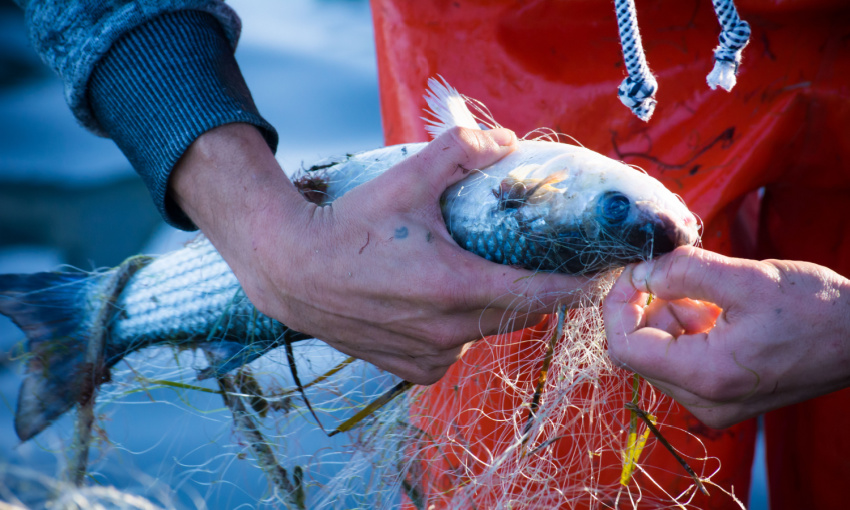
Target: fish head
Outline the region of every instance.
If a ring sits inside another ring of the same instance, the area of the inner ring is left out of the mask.
[[[600,193],[594,200],[584,215],[583,227],[588,238],[593,238],[601,242],[620,244],[619,249],[624,252],[633,251],[638,259],[645,260],[667,253],[680,246],[695,244],[699,239],[699,225],[694,215],[666,189],[662,190],[661,196],[645,196],[646,194],[632,194],[616,189],[611,189]],[[671,195],[668,200],[660,199],[667,194]]]
[[[502,180],[493,191],[499,212],[512,216],[511,220],[530,239],[535,240],[539,254],[530,266],[540,269],[575,274],[595,273],[642,260],[647,260],[671,251],[679,246],[695,244],[699,239],[699,223],[680,198],[671,192],[658,180],[638,170],[588,150],[574,147],[569,152],[538,164],[521,166]]]

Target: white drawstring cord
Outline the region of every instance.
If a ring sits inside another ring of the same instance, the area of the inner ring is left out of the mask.
[[[618,97],[641,120],[648,121],[653,114],[656,104],[655,95],[658,85],[648,66],[642,45],[637,23],[637,18],[634,0],[615,0],[615,7],[625,65],[628,75],[618,88]],[[713,90],[720,86],[729,92],[734,86],[743,48],[749,43],[750,28],[748,23],[740,19],[734,4],[733,0],[712,0],[722,30],[719,39],[720,43],[714,52],[715,64],[713,69],[707,77],[708,84]]]
[[[618,89],[618,95],[621,101],[635,113],[641,120],[648,121],[654,111],[656,103],[655,95],[658,85],[647,64],[637,24],[637,18],[634,0],[615,0],[615,6],[623,54],[628,76],[621,84]]]
[[[715,64],[713,69],[707,77],[707,83],[713,90],[720,86],[729,92],[736,83],[736,75],[741,59],[742,51],[749,41],[751,31],[748,23],[740,19],[734,4],[732,0],[712,0],[722,30],[719,39],[719,45],[714,51]]]

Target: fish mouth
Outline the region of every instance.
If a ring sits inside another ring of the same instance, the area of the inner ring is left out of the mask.
[[[647,241],[645,245],[645,255],[655,257],[673,251],[676,247],[694,245],[699,239],[698,224],[694,216],[689,214],[684,218],[677,218],[670,214],[662,211],[656,211],[652,221],[646,225]]]

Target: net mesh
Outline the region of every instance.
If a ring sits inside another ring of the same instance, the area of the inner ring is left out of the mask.
[[[103,385],[98,396],[98,418],[89,478],[122,487],[109,453],[117,450],[129,455],[145,453],[125,445],[129,438],[107,430],[133,435],[142,432],[120,419],[124,407],[142,405],[157,408],[164,421],[147,448],[167,452],[159,467],[132,475],[136,481],[153,480],[160,493],[155,501],[164,508],[184,508],[187,493],[198,508],[218,505],[224,493],[244,491],[252,506],[272,508],[692,508],[696,485],[688,482],[683,493],[666,493],[664,482],[656,482],[649,452],[661,448],[653,434],[648,434],[646,447],[624,479],[630,432],[643,438],[646,425],[638,420],[635,425],[624,403],[633,402],[656,418],[658,426],[676,447],[676,435],[692,433],[664,426],[673,405],[648,384],[613,366],[607,357],[600,305],[614,275],[599,276],[593,288],[583,291],[580,308],[563,311],[518,332],[491,337],[475,343],[440,382],[430,387],[414,386],[377,409],[366,408],[398,385],[399,379],[360,361],[352,360],[317,341],[295,343],[294,358],[302,382],[303,396],[292,380],[284,350],[279,348],[225,379],[228,385],[196,381],[196,372],[205,365],[202,353],[165,348],[139,351],[114,368],[112,384]],[[179,453],[169,436],[190,415],[207,441],[193,451]],[[719,465],[703,448],[702,455],[681,455],[707,486]],[[107,493],[58,491],[66,501],[103,497]],[[690,480],[683,469],[660,475]],[[50,447],[57,452],[69,449],[67,439]],[[305,406],[305,395],[316,415]],[[327,435],[350,426],[350,431]]]

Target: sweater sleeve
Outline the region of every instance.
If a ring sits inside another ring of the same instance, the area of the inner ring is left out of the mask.
[[[168,196],[168,180],[172,169],[190,144],[204,132],[221,125],[236,122],[248,123],[257,127],[273,151],[277,144],[277,133],[258,113],[233,55],[240,28],[237,16],[220,1],[184,0],[165,0],[158,2],[136,2],[109,0],[94,3],[56,0],[30,0],[24,7],[32,41],[43,60],[61,76],[65,84],[66,99],[78,121],[94,133],[112,138],[144,180],[158,209],[168,223],[182,229],[194,229],[192,222]]]

